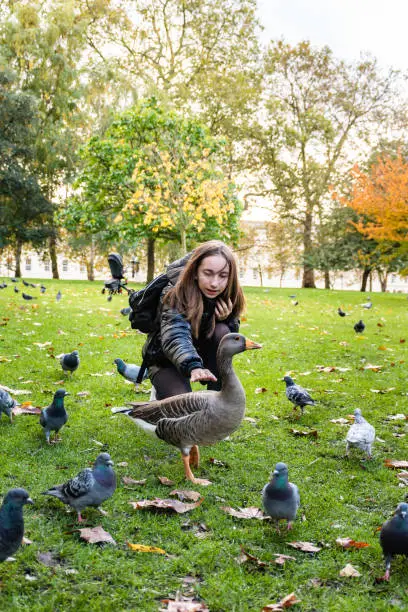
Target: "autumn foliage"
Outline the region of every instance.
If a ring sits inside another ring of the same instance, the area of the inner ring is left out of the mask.
[[[345,203],[365,218],[355,224],[358,230],[367,237],[380,241],[384,240],[402,242],[408,242],[408,164],[400,154],[395,158],[379,158],[376,164],[372,166],[369,173],[364,172],[356,165],[353,170],[354,182],[350,200]]]

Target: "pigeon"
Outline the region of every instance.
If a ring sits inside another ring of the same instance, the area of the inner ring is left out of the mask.
[[[130,313],[132,309],[130,308],[132,307],[125,307],[127,308],[122,308],[120,311],[120,313],[124,316],[128,316]]]
[[[74,350],[73,352],[67,354],[63,354],[60,358],[60,363],[63,370],[72,374],[78,367],[80,362],[78,350]]]
[[[359,322],[358,322],[354,325],[354,329],[356,333],[361,333],[364,331],[365,327],[365,325],[361,319]]]
[[[367,422],[365,418],[363,417],[360,409],[354,409],[354,415],[355,419],[348,432],[346,438],[346,455],[348,455],[350,447],[357,447],[366,453],[368,458],[371,458],[371,447],[375,439],[375,430],[373,426]]]
[[[14,278],[11,278],[11,282],[16,283],[18,282],[18,279]]]
[[[361,305],[365,309],[371,309],[372,307],[372,303],[370,298],[368,298],[367,302]]]
[[[22,295],[23,299],[28,300],[30,300],[34,299],[33,296],[30,295],[23,292]]]
[[[289,295],[289,298],[295,299],[296,297],[296,295]]]
[[[262,499],[265,511],[270,516],[277,521],[283,519],[287,519],[287,528],[289,531],[292,527],[292,522],[296,517],[297,511],[300,504],[300,498],[298,488],[296,485],[288,481],[288,469],[286,463],[278,462],[272,474],[270,482],[265,485],[262,491]]]
[[[10,422],[12,422],[12,418],[13,414],[12,412],[17,403],[10,395],[6,390],[0,388],[0,414],[5,413],[9,418]]]
[[[0,283],[0,289],[2,289],[7,288],[7,284],[3,282],[4,283]]]
[[[23,507],[26,504],[32,504],[34,503],[25,489],[21,488],[15,488],[8,491],[3,501],[0,511],[0,562],[4,561],[15,553],[22,543],[24,532]]]
[[[60,292],[59,290],[56,296],[56,301],[59,302],[61,300],[62,296],[61,290]]]
[[[291,302],[293,306],[297,306],[299,304],[298,300],[294,300]]]
[[[22,278],[22,283],[25,284],[23,285],[27,287],[30,286],[30,283],[29,283],[23,279]]]
[[[55,431],[54,441],[61,440],[58,437],[58,432],[68,420],[68,415],[65,409],[64,402],[64,397],[70,393],[61,388],[56,391],[52,403],[47,407],[42,410],[40,417],[40,424],[43,428],[45,433],[47,443],[50,444],[50,432]]]
[[[45,293],[46,289],[47,288],[43,285],[40,286],[40,291],[42,294]]]
[[[116,488],[116,476],[114,470],[112,469],[113,463],[109,454],[103,451],[96,459],[93,468],[86,468],[77,474],[78,475],[63,484],[54,486],[47,490],[42,494],[56,497],[64,503],[74,508],[78,515],[78,522],[82,522],[81,510],[89,506],[97,507],[102,514],[107,514],[100,507],[101,504],[112,496]]]
[[[342,310],[340,306],[337,310],[338,313],[340,317],[344,317],[347,316],[347,313]]]
[[[107,300],[108,302],[112,301],[112,295],[108,295]]]
[[[19,290],[15,285],[14,287],[14,292],[17,293],[19,292]]]
[[[37,286],[37,284],[31,283],[29,283],[29,286],[33,288],[36,288]]]
[[[126,364],[122,359],[118,358],[113,362],[117,367],[117,371],[127,380],[136,384],[137,379],[140,369],[140,367],[134,364]],[[148,374],[147,368],[143,374],[143,379],[147,378]]]
[[[403,502],[399,504],[393,517],[384,523],[381,529],[380,536],[380,542],[385,559],[385,573],[382,579],[388,581],[390,577],[390,568],[392,557],[397,554],[401,554],[408,555],[408,504]]]
[[[315,400],[313,400],[307,391],[299,385],[295,384],[292,378],[286,375],[283,380],[286,384],[286,395],[289,400],[293,403],[295,407],[298,406],[301,408],[302,415],[304,410],[304,406],[309,405],[315,405]]]

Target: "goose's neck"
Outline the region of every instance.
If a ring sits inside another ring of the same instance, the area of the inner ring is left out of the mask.
[[[221,379],[222,384],[221,389],[221,393],[228,395],[229,399],[241,398],[243,397],[245,401],[245,393],[241,383],[234,370],[232,364],[232,357],[228,356],[219,361],[218,368]]]

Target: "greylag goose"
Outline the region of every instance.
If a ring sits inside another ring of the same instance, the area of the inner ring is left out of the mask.
[[[196,484],[211,484],[206,480],[196,478],[191,470],[190,464],[197,467],[199,462],[198,445],[211,445],[226,438],[238,428],[244,418],[246,399],[244,390],[232,366],[232,356],[247,350],[261,348],[261,345],[254,342],[237,333],[228,333],[221,339],[217,354],[217,364],[222,384],[221,391],[202,391],[187,393],[148,403],[129,403],[134,408],[113,410],[125,413],[140,427],[168,443],[178,447],[181,452],[186,478]]]

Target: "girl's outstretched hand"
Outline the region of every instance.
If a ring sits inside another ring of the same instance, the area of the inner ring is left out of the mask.
[[[216,303],[215,310],[216,319],[219,321],[222,321],[226,319],[231,314],[233,305],[231,299],[229,298],[227,302],[219,298]]]
[[[216,383],[217,379],[211,371],[207,369],[200,368],[196,368],[191,371],[190,376],[190,381],[193,382],[208,382],[212,381]]]

